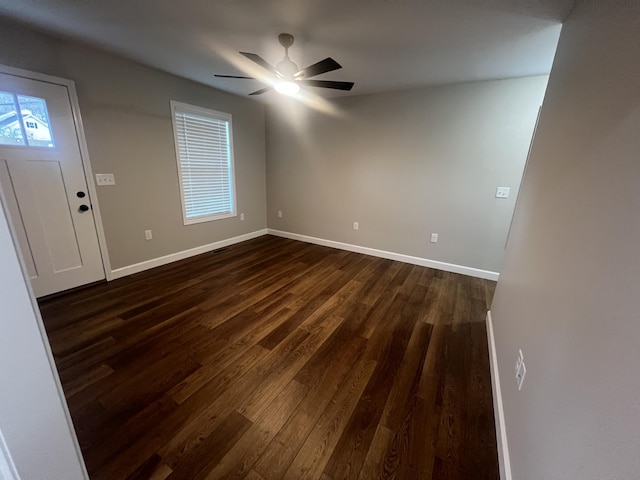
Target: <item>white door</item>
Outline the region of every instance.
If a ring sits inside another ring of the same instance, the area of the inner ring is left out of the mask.
[[[39,297],[100,280],[105,277],[93,214],[68,89],[63,85],[0,73],[0,186],[18,238],[20,247],[35,295]]]

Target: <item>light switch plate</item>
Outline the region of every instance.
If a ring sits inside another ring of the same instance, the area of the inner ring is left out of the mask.
[[[497,187],[496,191],[495,198],[506,199],[510,198],[509,197],[510,191],[510,187]]]
[[[115,179],[114,174],[97,174],[95,175],[96,179],[96,184],[99,186],[115,185]]]

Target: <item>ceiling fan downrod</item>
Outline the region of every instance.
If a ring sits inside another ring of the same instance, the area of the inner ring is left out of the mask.
[[[281,33],[278,37],[280,45],[284,47],[285,51],[285,55],[283,59],[276,64],[276,69],[283,77],[287,78],[292,79],[295,73],[299,71],[298,67],[289,57],[288,52],[289,48],[293,45],[294,41],[294,36],[290,34],[286,33]]]

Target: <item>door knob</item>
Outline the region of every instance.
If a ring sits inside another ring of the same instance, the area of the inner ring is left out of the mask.
[[[84,212],[88,211],[90,208],[90,207],[84,204],[79,206],[79,211]]]

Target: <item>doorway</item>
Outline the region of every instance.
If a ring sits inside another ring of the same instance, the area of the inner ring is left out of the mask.
[[[91,181],[91,172],[84,146],[84,139],[73,82],[57,78],[0,66],[0,187],[35,296],[40,297],[105,279],[108,271],[101,225],[94,186]]]

